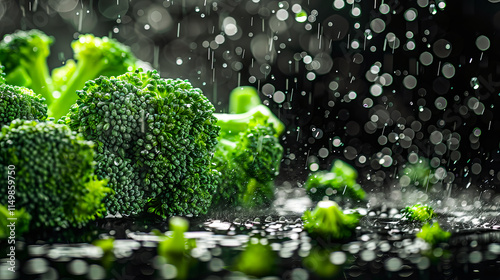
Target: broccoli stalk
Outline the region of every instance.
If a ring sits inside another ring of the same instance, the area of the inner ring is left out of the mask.
[[[49,115],[57,119],[66,114],[78,98],[76,91],[82,89],[87,81],[95,79],[102,75],[107,76],[116,76],[135,69],[136,59],[128,47],[113,39],[106,37],[96,37],[90,34],[85,35],[80,35],[79,39],[72,42],[72,47],[76,61],[68,60],[67,64],[53,71],[57,78],[59,88],[56,88],[60,95],[49,108]]]
[[[313,211],[307,211],[303,214],[302,219],[304,223],[304,229],[313,235],[315,235],[325,239],[328,241],[335,240],[341,240],[349,238],[354,234],[354,230],[359,222],[359,214],[355,213],[351,214],[344,214],[338,204],[333,201],[326,200],[319,202]]]
[[[49,105],[53,100],[52,91],[52,84],[47,62],[47,58],[50,54],[50,46],[54,41],[53,37],[49,36],[38,30],[34,29],[27,31],[16,31],[15,33],[5,35],[0,43],[0,64],[5,65],[6,82],[13,85],[30,87],[35,93],[40,94],[46,99]]]
[[[214,199],[214,204],[225,207],[229,204],[249,207],[268,206],[272,201],[274,194],[274,180],[278,174],[283,151],[283,148],[279,142],[278,136],[284,131],[284,125],[269,109],[261,103],[256,91],[239,89],[232,91],[230,98],[230,108],[234,108],[235,114],[213,114],[217,119],[217,124],[221,129],[217,147],[214,158],[215,169],[221,173],[219,184],[219,189]],[[247,106],[250,102],[253,107]]]

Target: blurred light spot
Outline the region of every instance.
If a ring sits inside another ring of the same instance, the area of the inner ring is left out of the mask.
[[[76,275],[83,275],[87,273],[89,268],[87,262],[86,262],[83,260],[78,259],[71,261],[68,265],[68,270],[71,274]]]
[[[281,103],[285,101],[286,96],[285,95],[282,91],[276,91],[273,96],[273,100],[277,103]]]
[[[48,5],[53,9],[60,13],[69,12],[74,10],[77,6],[79,1],[77,0],[48,0]],[[99,5],[99,9],[101,10],[101,9],[101,5]],[[101,11],[105,17],[107,15],[105,14]],[[127,4],[127,10],[128,8],[128,2]],[[117,17],[115,15],[115,17],[113,19]]]
[[[225,37],[222,35],[220,34],[215,37],[215,42],[220,45],[224,43],[225,41]]]
[[[411,21],[410,22],[415,20],[417,16],[417,10],[413,8],[410,8],[412,9],[408,9],[405,13],[404,16],[407,21]]]
[[[129,1],[121,0],[123,1],[98,1],[98,8],[100,13],[105,17],[113,20],[119,17],[120,16],[124,16],[127,12],[129,9]],[[79,0],[50,0],[53,2],[75,2],[75,4],[78,4]],[[76,5],[71,9],[69,10],[73,10],[76,6]],[[57,10],[56,8],[53,9]]]
[[[415,88],[417,84],[417,80],[414,76],[410,75],[408,75],[403,79],[403,83],[404,85],[407,89],[411,89]]]
[[[379,18],[374,18],[370,23],[370,28],[376,33],[380,33],[384,31],[386,26],[384,21],[383,20]]]
[[[387,259],[384,263],[384,265],[387,271],[393,272],[398,271],[401,269],[403,263],[402,263],[401,259],[400,259],[396,257],[394,257]]]
[[[284,9],[281,9],[276,12],[276,16],[278,20],[283,21],[287,20],[289,16],[288,12]]]
[[[379,9],[380,13],[384,14],[388,14],[390,12],[390,8],[389,5],[388,5],[384,3],[380,5]]]
[[[342,9],[345,5],[345,4],[344,0],[334,0],[333,5],[334,8],[338,10]]]
[[[476,40],[476,45],[479,50],[484,51],[488,50],[490,46],[490,42],[489,38],[483,35],[480,35]]]
[[[378,84],[373,84],[370,88],[370,93],[374,96],[380,96],[382,93],[382,86],[381,86]]]
[[[452,78],[455,74],[455,67],[450,63],[445,63],[442,68],[441,71],[444,77],[448,78],[448,79]]]
[[[423,52],[420,56],[419,59],[422,64],[426,66],[431,65],[433,61],[433,57],[431,53],[427,52]]]
[[[328,157],[329,153],[328,149],[323,147],[324,148],[322,148],[318,151],[318,155],[322,158],[324,158]]]
[[[346,262],[347,258],[346,254],[345,253],[341,251],[337,251],[330,254],[330,262],[331,262],[336,265],[342,265]]]
[[[443,97],[438,97],[435,101],[435,103],[434,103],[437,109],[442,110],[444,110],[447,106],[447,100]]]

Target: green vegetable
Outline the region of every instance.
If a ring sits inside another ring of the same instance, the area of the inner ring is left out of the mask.
[[[307,193],[313,201],[320,201],[326,196],[327,196],[334,200],[339,201],[345,200],[347,198],[357,201],[365,199],[366,193],[356,181],[358,175],[356,170],[351,166],[341,160],[335,160],[330,171],[318,171],[311,174],[306,181],[304,187]]]
[[[0,84],[1,84],[5,83],[5,79],[4,66],[0,64]]]
[[[15,181],[15,208],[25,208],[32,218],[29,230],[45,226],[56,227],[81,226],[98,216],[105,210],[102,200],[110,190],[105,188],[106,180],[96,180],[94,173],[94,160],[93,143],[85,140],[82,136],[73,132],[66,125],[43,122],[14,120],[9,126],[4,126],[0,134],[0,180],[5,183],[0,185],[0,191],[5,194],[7,191],[8,179]],[[0,198],[0,204],[7,205],[11,199],[2,194]]]
[[[402,215],[403,214],[402,218],[411,221],[427,222],[431,220],[436,216],[434,211],[432,207],[418,203],[412,206],[408,206],[401,210]]]
[[[60,97],[55,100],[53,104],[49,106],[49,115],[57,119],[67,113],[72,105],[76,102],[78,95],[76,91],[82,89],[87,81],[98,78],[100,76],[114,76],[123,74],[126,72],[134,70],[137,60],[129,48],[116,40],[106,37],[96,37],[90,33],[85,35],[80,35],[78,39],[72,42],[71,46],[74,52],[74,57],[76,61],[70,59],[62,66],[53,70],[55,90],[60,92]]]
[[[426,188],[431,184],[431,180],[434,175],[433,171],[429,163],[428,159],[422,157],[415,163],[408,163],[402,171],[402,175],[400,177],[400,181],[405,185],[411,184],[422,187]]]
[[[274,272],[277,257],[276,254],[268,243],[266,239],[260,239],[252,238],[247,245],[245,249],[236,259],[233,270],[242,272],[247,275],[258,277],[262,277],[270,275]]]
[[[109,187],[115,190],[115,194],[106,198],[105,202],[108,213],[134,214],[146,210],[164,217],[175,215],[197,214],[206,213],[211,203],[212,195],[215,191],[218,173],[212,169],[211,160],[216,147],[219,130],[213,115],[214,107],[199,89],[195,88],[187,81],[167,79],[162,79],[156,71],[143,72],[139,70],[115,77],[100,77],[95,80],[87,82],[84,89],[77,92],[80,98],[67,116],[63,117],[59,122],[66,123],[74,130],[81,132],[87,139],[95,142],[97,167],[96,173],[102,178],[109,178]]]
[[[416,237],[422,239],[426,242],[434,246],[440,243],[444,243],[448,241],[451,235],[451,233],[443,230],[436,221],[435,223],[427,223],[423,225],[422,229],[418,234],[417,232]]]
[[[331,249],[324,249],[316,247],[310,251],[308,256],[303,259],[303,263],[306,268],[311,271],[322,279],[337,279],[337,276],[341,275],[342,270],[341,266],[333,264],[330,259],[332,253],[333,253]]]
[[[319,202],[313,211],[306,210],[302,217],[304,229],[311,234],[329,240],[341,240],[350,238],[354,233],[354,231],[359,222],[360,215],[356,213],[350,214],[344,214],[336,202],[327,200]]]
[[[47,106],[45,103],[45,99],[35,93],[30,89],[24,87],[12,86],[8,84],[0,84],[0,127],[8,124],[15,119],[32,120],[45,120],[47,117]]]
[[[105,239],[101,239],[95,240],[92,244],[102,249],[103,253],[101,260],[102,265],[107,269],[110,269],[112,265],[115,260],[114,249],[114,238],[109,238]]]
[[[5,65],[6,81],[10,85],[25,86],[30,88],[37,94],[41,94],[46,100],[49,105],[53,100],[52,91],[52,84],[47,62],[47,58],[50,54],[50,46],[54,41],[53,37],[47,35],[39,30],[34,29],[27,31],[17,31],[11,34],[6,34],[0,44],[0,64]]]
[[[13,232],[13,236],[18,237],[29,230],[29,225],[31,218],[30,214],[26,212],[24,208],[14,210],[9,212],[7,205],[0,205],[0,240],[9,238]],[[15,227],[9,227],[10,224],[15,221]],[[16,220],[11,220],[13,218]]]
[[[213,160],[215,167],[221,174],[219,182],[219,188],[214,198],[214,204],[223,207],[230,205],[239,205],[247,207],[260,207],[270,205],[274,197],[274,180],[279,173],[280,164],[283,152],[283,148],[279,142],[278,135],[284,130],[284,126],[272,113],[269,109],[261,103],[256,91],[251,91],[247,88],[242,95],[240,90],[234,90],[230,97],[230,107],[239,108],[237,112],[244,110],[250,110],[246,113],[231,114],[216,113],[217,123],[221,128],[218,145]],[[243,106],[249,104],[247,100],[254,100],[253,108]]]
[[[189,255],[190,250],[196,247],[195,240],[187,239],[185,238],[184,233],[189,229],[189,223],[186,219],[179,217],[172,217],[169,221],[169,229],[172,233],[170,236],[160,235],[162,239],[158,245],[158,255],[164,258],[167,263],[174,265],[177,270],[176,279],[187,279],[190,271],[190,266],[194,265],[195,263],[194,259]]]

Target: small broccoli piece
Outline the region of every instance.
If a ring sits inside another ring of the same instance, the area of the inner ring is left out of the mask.
[[[433,223],[428,223],[424,224],[421,231],[416,234],[416,237],[422,239],[426,242],[434,246],[440,243],[444,243],[448,241],[451,235],[451,233],[443,230],[436,221]]]
[[[82,136],[72,131],[65,125],[44,122],[13,120],[9,126],[4,126],[0,135],[0,178],[3,182],[7,182],[7,176],[15,176],[16,192],[15,202],[16,208],[25,208],[32,218],[30,229],[42,227],[56,227],[81,226],[98,216],[105,210],[102,200],[109,191],[105,186],[106,180],[96,181],[94,175],[94,161],[93,143],[85,140]],[[0,196],[0,204],[6,205],[11,199],[6,196]],[[1,184],[0,191],[7,194],[7,184]]]
[[[247,275],[258,277],[262,277],[271,275],[274,271],[277,257],[276,253],[272,250],[271,246],[268,244],[266,239],[260,239],[252,238],[247,245],[245,249],[236,259],[233,270],[242,272]]]
[[[24,86],[31,88],[35,93],[40,94],[46,99],[49,105],[53,101],[52,91],[52,84],[47,62],[47,58],[50,54],[50,46],[54,41],[53,37],[47,35],[40,30],[32,29],[34,30],[24,31],[19,30],[14,33],[5,35],[0,43],[0,64],[4,64],[6,76],[6,82],[11,85]]]
[[[47,117],[47,106],[45,103],[45,99],[39,95],[35,94],[32,90],[24,87],[12,86],[8,84],[0,84],[0,127],[8,124],[15,119],[32,120],[45,120]]]
[[[169,221],[169,230],[171,231],[171,235],[167,236],[163,235],[159,235],[162,239],[159,243],[157,248],[159,256],[163,257],[166,262],[175,266],[177,270],[176,279],[187,279],[189,275],[190,266],[195,264],[194,259],[189,254],[190,250],[196,247],[195,240],[185,238],[184,233],[189,229],[189,223],[186,219],[179,217],[172,217]]]
[[[423,222],[427,222],[429,221],[436,216],[434,211],[432,207],[418,203],[412,206],[408,206],[401,210],[402,216],[402,218],[412,222],[416,221]]]
[[[77,90],[83,89],[86,82],[97,78],[102,75],[110,77],[120,75],[130,71],[134,70],[137,60],[129,48],[116,40],[106,37],[96,37],[90,33],[85,35],[80,35],[78,39],[72,42],[72,47],[76,61],[76,65],[70,60],[60,69],[54,69],[53,73],[57,78],[57,84],[59,88],[54,89],[60,92],[60,95],[49,108],[49,115],[57,119],[66,114],[78,98]]]
[[[433,170],[429,164],[429,160],[421,157],[416,163],[408,163],[402,171],[400,178],[400,182],[404,185],[414,184],[413,185],[425,188],[431,185],[431,180],[434,175]]]
[[[0,84],[1,84],[5,83],[5,79],[4,66],[0,64]]]
[[[344,214],[338,204],[333,201],[326,200],[319,202],[313,211],[308,210],[303,214],[302,219],[304,223],[304,229],[310,233],[310,234],[318,236],[327,240],[341,240],[350,238],[354,233],[354,231],[359,222],[360,215],[356,213],[350,214]]]
[[[234,114],[214,114],[218,120],[217,125],[221,126],[219,141],[213,160],[215,167],[221,174],[219,189],[214,198],[214,204],[223,207],[230,205],[241,205],[247,207],[254,207],[269,206],[274,198],[274,180],[279,173],[279,169],[283,152],[283,148],[279,142],[278,137],[285,127],[260,100],[256,91],[236,89],[230,95],[231,102],[230,107],[238,108],[238,112],[250,110],[246,112]],[[245,107],[239,104],[248,105],[248,100],[254,99],[253,108]],[[277,127],[281,132],[276,132]],[[271,118],[275,121],[270,122]]]
[[[333,250],[329,249],[324,249],[316,247],[310,251],[307,257],[303,258],[303,263],[306,268],[311,271],[322,279],[336,279],[342,272],[341,266],[332,263],[330,259],[333,252]]]
[[[320,201],[326,196],[330,197],[330,198],[339,202],[348,198],[356,201],[363,200],[367,194],[365,192],[356,181],[358,175],[356,170],[351,166],[341,160],[335,160],[330,171],[318,171],[311,174],[306,181],[304,187],[307,193],[313,201]]]
[[[219,130],[213,115],[214,107],[199,89],[195,88],[187,81],[168,79],[162,79],[156,71],[137,71],[110,78],[103,76],[87,83],[82,91],[78,91],[79,98],[69,114],[59,121],[66,123],[74,130],[81,132],[87,139],[95,142],[97,168],[96,173],[100,178],[109,178],[109,187],[115,190],[115,194],[104,199],[109,214],[117,213],[128,215],[139,213],[145,210],[164,217],[174,215],[199,214],[206,213],[211,203],[212,195],[215,191],[218,173],[212,169],[211,162],[217,141]]]
[[[0,240],[8,238],[12,236],[12,238],[21,236],[21,235],[29,230],[29,225],[31,218],[30,214],[26,212],[24,208],[11,211],[6,205],[0,205]],[[10,226],[12,221],[14,221],[9,218],[15,218],[15,226],[13,227]]]

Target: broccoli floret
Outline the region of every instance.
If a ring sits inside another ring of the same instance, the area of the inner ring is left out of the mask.
[[[311,271],[322,279],[342,279],[337,277],[342,274],[342,267],[338,265],[332,263],[331,259],[332,253],[335,251],[331,249],[324,249],[320,247],[314,247],[304,259],[303,257],[303,263],[306,268]]]
[[[9,210],[9,208],[5,205],[0,205],[0,240],[10,238],[8,237],[12,236],[12,238],[21,236],[23,233],[28,232],[29,228],[29,223],[31,219],[30,214],[26,212],[24,208],[20,209],[13,210]],[[14,227],[10,226],[12,221],[16,221]],[[15,209],[15,207],[10,208]],[[13,218],[16,220],[11,220]]]
[[[47,35],[40,30],[32,29],[34,30],[24,31],[19,30],[14,33],[5,35],[0,43],[0,64],[5,65],[6,81],[10,85],[25,86],[31,88],[35,93],[40,94],[46,99],[49,105],[53,100],[51,79],[47,63],[47,58],[50,54],[50,46],[54,41],[53,37]]]
[[[421,157],[417,162],[413,163],[408,163],[402,171],[401,173],[400,180],[401,184],[406,186],[407,185],[412,184],[416,186],[427,188],[431,183],[431,178],[434,177],[433,169],[431,167],[428,159]]]
[[[284,130],[283,125],[266,106],[262,105],[256,91],[247,91],[245,95],[236,90],[231,93],[231,100],[230,107],[241,108],[236,111],[251,110],[243,113],[231,114],[216,113],[217,125],[221,126],[219,141],[214,157],[215,168],[221,173],[219,189],[214,198],[214,204],[223,207],[230,205],[241,205],[247,207],[269,206],[274,196],[274,180],[278,174],[283,151],[282,147],[277,136]],[[243,104],[247,104],[250,99],[254,100],[253,108],[244,108]],[[270,122],[271,118],[275,121]]]
[[[431,220],[436,216],[434,211],[432,207],[418,203],[412,206],[408,206],[401,210],[402,216],[402,218],[411,221],[427,222]]]
[[[331,241],[336,240],[341,240],[350,238],[354,233],[354,231],[359,222],[360,215],[356,213],[348,214],[344,214],[336,202],[327,200],[319,202],[313,211],[308,210],[303,214],[302,219],[304,223],[304,229],[311,234]]]
[[[233,270],[242,272],[247,275],[258,277],[262,277],[271,275],[274,271],[277,257],[276,254],[268,243],[266,239],[260,239],[252,238],[247,245],[245,249],[236,259]]]
[[[307,193],[313,201],[318,201],[323,200],[326,195],[329,198],[339,202],[344,200],[347,198],[357,201],[365,199],[366,193],[356,181],[358,174],[354,168],[341,160],[335,160],[330,171],[318,171],[311,174],[305,182],[304,187]]]
[[[79,98],[69,114],[60,120],[96,143],[97,174],[102,178],[109,178],[109,187],[115,190],[115,194],[106,198],[105,202],[109,214],[119,213],[128,215],[141,212],[145,209],[161,216],[181,215],[206,213],[216,188],[217,172],[212,169],[211,161],[215,150],[219,128],[213,115],[214,107],[199,89],[195,88],[187,81],[168,79],[162,79],[156,71],[143,72],[139,70],[115,77],[100,77],[87,83],[84,89],[78,92]]]
[[[416,234],[416,237],[422,239],[426,242],[434,246],[440,243],[444,243],[448,241],[451,235],[451,233],[443,230],[436,221],[433,223],[428,223],[424,224],[421,231]]]
[[[47,106],[45,103],[45,99],[39,95],[35,94],[32,90],[24,87],[12,86],[8,84],[0,84],[0,127],[8,124],[15,119],[32,120],[45,120],[47,117]]]
[[[88,141],[65,125],[45,122],[15,120],[8,126],[4,126],[0,135],[0,167],[2,171],[0,178],[3,182],[7,182],[8,176],[15,177],[15,208],[24,208],[32,217],[30,229],[42,227],[56,227],[81,226],[98,216],[104,211],[104,205],[101,201],[110,190],[105,188],[106,180],[96,180],[94,173],[94,160],[93,143]],[[13,200],[7,196],[0,196],[0,204],[9,205]],[[1,184],[1,191],[7,194],[7,184]]]
[[[78,97],[77,90],[83,89],[86,81],[94,79],[100,76],[116,76],[134,70],[137,61],[129,47],[124,45],[116,40],[106,37],[96,37],[90,33],[85,35],[80,35],[78,39],[72,42],[72,47],[76,64],[71,59],[60,69],[54,69],[53,74],[56,78],[58,87],[55,89],[60,93],[60,97],[55,100],[53,104],[49,106],[49,115],[57,119],[68,113],[69,109],[76,101]]]
[[[189,277],[190,266],[195,264],[195,260],[188,254],[190,250],[196,247],[196,243],[194,239],[185,239],[184,233],[189,229],[189,223],[186,219],[179,217],[172,217],[169,221],[169,229],[172,235],[166,236],[162,234],[158,234],[162,240],[159,243],[157,248],[159,256],[163,258],[165,262],[175,266],[177,270],[176,279],[185,279]]]

